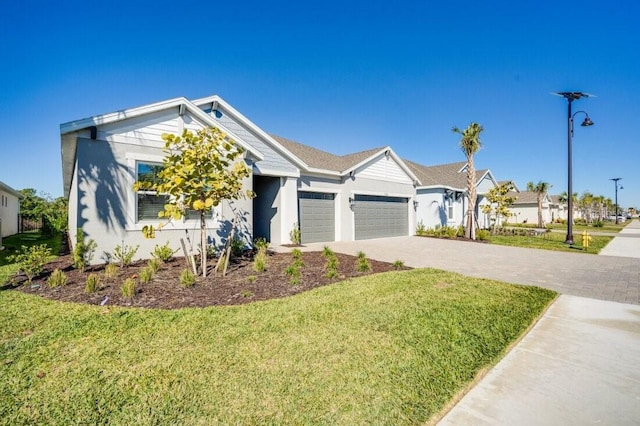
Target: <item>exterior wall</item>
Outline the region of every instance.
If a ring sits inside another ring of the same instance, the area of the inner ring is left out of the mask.
[[[358,177],[375,180],[381,180],[389,182],[395,182],[407,184],[413,184],[412,180],[393,159],[383,156],[361,167],[356,170]]]
[[[161,219],[137,222],[136,211],[137,196],[132,189],[136,176],[136,161],[161,162],[164,154],[162,150],[163,142],[159,136],[164,132],[179,133],[184,122],[197,127],[189,117],[172,119],[169,114],[152,114],[148,121],[137,119],[121,121],[119,127],[112,125],[98,127],[98,141],[80,137],[77,144],[77,162],[69,198],[69,229],[72,245],[76,240],[76,230],[81,227],[87,239],[93,239],[98,245],[93,263],[106,262],[116,246],[124,244],[134,247],[140,245],[135,259],[148,258],[154,247],[168,242],[173,250],[181,249],[180,239],[188,236],[196,251],[200,236],[198,220],[183,220],[175,221],[158,230],[154,239],[144,239],[141,230],[144,225],[158,225]],[[227,202],[215,208],[213,218],[207,220],[209,244],[220,244],[226,237],[230,229],[230,221],[234,216],[233,208],[240,214],[238,229],[244,239],[250,243],[253,237],[252,210],[252,200],[241,200],[234,203],[232,208]],[[252,189],[252,175],[244,181],[245,189]],[[177,110],[171,114],[177,117]]]
[[[454,197],[446,197],[444,188],[433,188],[427,189],[423,188],[417,190],[418,207],[416,212],[417,216],[416,219],[417,223],[421,222],[427,228],[434,228],[437,226],[451,226],[456,227],[463,224],[464,210],[466,206],[466,198],[462,196]],[[452,215],[450,215],[450,207],[452,207]]]
[[[533,203],[529,204],[523,204],[515,205],[510,208],[512,215],[507,222],[510,223],[524,223],[525,221],[529,224],[537,224],[538,220],[538,210],[537,203]],[[547,203],[543,203],[542,215],[543,221],[546,224],[551,222],[551,217],[550,210]]]
[[[20,210],[20,199],[14,194],[0,189],[0,237],[4,237],[16,234],[18,233],[18,217]]]
[[[239,137],[244,141],[254,147],[264,155],[264,159],[254,164],[254,172],[259,175],[269,175],[276,176],[288,174],[298,176],[299,172],[298,168],[270,145],[264,141],[253,132],[241,123],[237,121],[232,117],[221,111],[209,111],[208,113],[216,120]]]

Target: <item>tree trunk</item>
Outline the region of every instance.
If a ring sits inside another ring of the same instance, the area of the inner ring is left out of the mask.
[[[470,239],[475,240],[475,210],[477,194],[475,170],[473,160],[473,156],[469,154],[468,158],[467,173],[467,185],[469,198],[467,216],[467,223],[465,231],[465,236]]]
[[[201,230],[200,228],[201,234],[201,262],[202,276],[205,277],[207,276],[207,262],[206,239],[206,226],[205,209],[200,212]]]
[[[540,194],[538,196],[538,227],[541,228],[543,227],[542,212],[542,198]]]

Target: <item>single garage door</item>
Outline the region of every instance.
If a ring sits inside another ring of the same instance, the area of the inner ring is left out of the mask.
[[[301,243],[322,242],[334,241],[335,237],[335,194],[307,192],[298,192],[301,239]]]
[[[354,213],[355,219],[355,240],[374,238],[387,237],[408,235],[408,198],[361,195],[355,195]]]

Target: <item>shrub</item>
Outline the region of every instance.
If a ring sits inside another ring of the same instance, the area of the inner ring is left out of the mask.
[[[91,239],[85,242],[85,235],[83,229],[78,227],[77,232],[76,241],[76,245],[73,251],[73,257],[74,267],[82,272],[83,272],[90,263],[93,258],[94,252],[97,247],[97,243]]]
[[[604,224],[602,220],[597,220],[593,222],[592,226],[595,227],[603,227],[604,225]]]
[[[485,241],[489,239],[490,232],[488,230],[484,229],[481,229],[476,232],[476,238],[481,241]]]
[[[290,239],[292,243],[296,245],[300,245],[301,243],[301,231],[297,222],[295,222],[291,231],[290,232]]]
[[[137,285],[135,279],[133,278],[127,278],[123,283],[121,286],[121,293],[123,297],[123,298],[127,299],[128,298],[133,298],[135,294]]]
[[[187,269],[183,269],[181,272],[180,277],[180,284],[185,288],[193,286],[195,283],[195,276],[191,270]]]
[[[458,232],[457,228],[449,226],[445,226],[444,228],[443,226],[444,235],[446,238],[451,239],[455,239],[457,236]]]
[[[119,269],[117,265],[113,263],[109,263],[105,265],[104,273],[107,278],[113,278],[118,275],[118,273]]]
[[[301,274],[300,267],[295,265],[296,264],[291,264],[285,269],[285,273],[290,277],[290,284],[292,285],[296,285],[300,284],[301,280]]]
[[[325,269],[326,269],[326,274],[325,274],[327,278],[335,278],[339,276],[339,261],[335,253],[331,252],[331,255],[326,256],[327,262]]]
[[[139,274],[139,278],[141,283],[146,283],[150,282],[153,278],[155,271],[151,268],[148,266],[140,270]]]
[[[163,262],[160,258],[153,258],[148,260],[147,264],[147,268],[151,269],[154,273],[155,273],[162,268]]]
[[[67,277],[64,273],[64,272],[59,269],[55,269],[52,273],[47,280],[47,286],[50,288],[56,288],[65,285],[67,281]]]
[[[86,280],[85,287],[85,292],[89,294],[93,293],[99,288],[100,284],[100,276],[94,273],[90,273]]]
[[[168,262],[172,257],[175,252],[170,248],[168,240],[167,243],[163,245],[156,245],[152,253],[151,254],[154,259],[158,259],[164,262]]]
[[[265,238],[256,238],[254,241],[254,247],[259,251],[262,249],[264,249],[265,253],[268,249],[269,243]]]
[[[324,257],[328,257],[334,255],[334,253],[332,249],[328,246],[324,246],[323,249],[322,254]]]
[[[465,230],[464,225],[460,225],[457,227],[456,236],[459,237],[464,237],[465,233]]]
[[[303,258],[303,254],[301,250],[297,249],[293,249],[291,253],[292,255],[293,260],[293,264],[299,267],[303,267],[304,265]]]
[[[420,221],[419,221],[416,227],[416,235],[419,236],[423,236],[427,234],[427,229],[424,224],[422,220]]]
[[[244,240],[240,238],[236,237],[234,237],[231,242],[231,257],[234,258],[241,257],[246,249],[246,245]]]
[[[394,269],[399,270],[403,268],[404,268],[404,262],[400,260],[395,260],[392,265],[393,265]]]
[[[250,284],[251,283],[255,283],[257,279],[257,276],[253,275],[252,275],[247,278]]]
[[[253,268],[255,272],[263,272],[266,270],[267,262],[267,246],[263,245],[259,245],[254,260]]]
[[[371,266],[364,252],[361,251],[357,253],[357,257],[356,270],[359,272],[367,272],[371,271]]]
[[[127,245],[123,244],[120,246],[116,246],[113,252],[113,257],[120,265],[122,267],[128,266],[132,264],[135,255],[140,245],[134,247]]]
[[[41,273],[51,254],[51,249],[44,244],[40,245],[35,245],[30,247],[22,246],[20,253],[8,257],[9,260],[18,264],[18,269],[25,274],[29,283],[31,283],[32,279]]]

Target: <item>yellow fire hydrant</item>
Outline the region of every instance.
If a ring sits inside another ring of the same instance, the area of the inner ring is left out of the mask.
[[[583,249],[587,250],[589,246],[589,242],[590,242],[592,238],[586,230],[582,232],[582,245]]]

